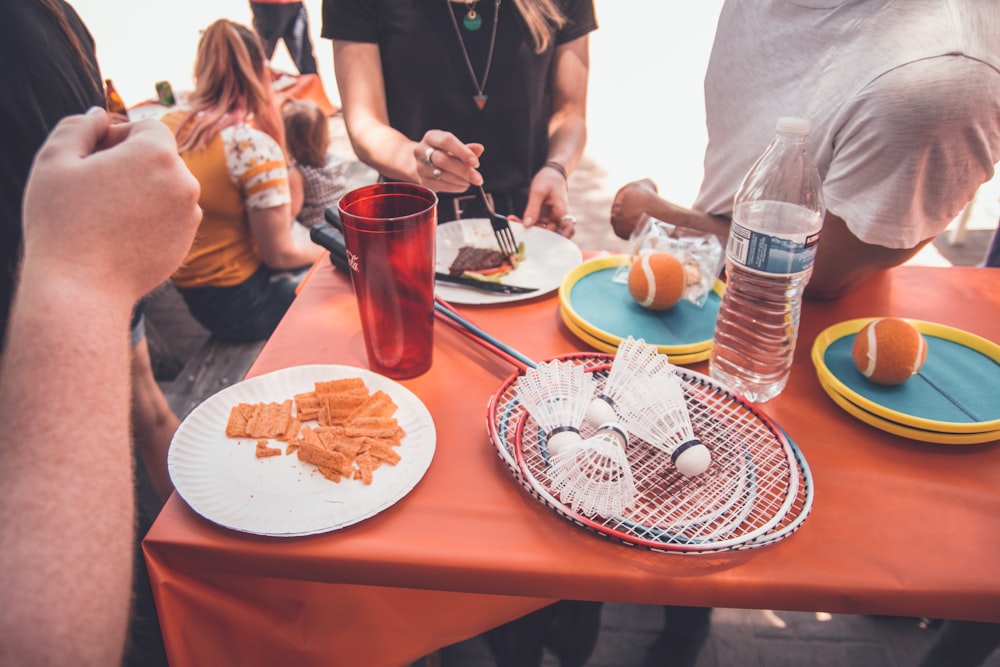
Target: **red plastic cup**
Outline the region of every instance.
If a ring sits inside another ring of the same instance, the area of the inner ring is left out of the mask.
[[[426,372],[432,364],[434,311],[435,232],[437,224],[437,198],[434,192],[422,186],[408,183],[378,183],[349,192],[343,196],[337,208],[342,225],[354,291],[357,299],[370,370],[394,379],[412,378]]]

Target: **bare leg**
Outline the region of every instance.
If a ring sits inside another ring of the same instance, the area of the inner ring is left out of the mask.
[[[146,338],[144,337],[133,347],[131,363],[133,440],[137,452],[148,477],[161,501],[165,502],[174,489],[167,470],[167,451],[174,433],[179,425],[179,420],[168,404],[154,377]]]

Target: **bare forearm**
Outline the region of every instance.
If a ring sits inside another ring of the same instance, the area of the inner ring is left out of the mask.
[[[558,162],[570,173],[576,168],[583,154],[587,137],[586,129],[587,95],[589,72],[589,38],[584,36],[556,47],[551,82],[553,105],[548,125],[549,147],[547,159]]]
[[[360,160],[387,178],[419,183],[412,151],[414,142],[390,126],[389,122],[380,52],[378,44],[333,40],[334,65],[337,84],[341,94],[346,128],[354,151]]]
[[[726,217],[713,215],[667,202],[667,207],[663,210],[664,218],[651,212],[652,217],[663,220],[677,226],[715,235],[724,247],[727,243],[730,227],[730,219]]]
[[[417,164],[413,157],[413,147],[416,142],[409,140],[406,136],[389,126],[369,121],[356,121],[352,124],[348,119],[348,127],[353,149],[360,160],[388,179],[419,183],[419,177],[416,171]]]
[[[249,210],[247,215],[253,236],[262,262],[274,270],[288,270],[301,268],[310,265],[324,253],[323,249],[304,236],[299,236],[293,232],[294,225],[288,204],[265,209]]]
[[[324,252],[323,248],[313,243],[306,241],[301,241],[297,238],[293,237],[281,251],[271,252],[262,258],[267,266],[274,270],[293,270],[312,265]]]
[[[79,285],[58,270],[34,270],[29,260],[25,266],[12,315],[0,382],[0,506],[21,508],[0,513],[0,619],[0,664],[118,664],[124,640],[131,583],[134,520],[128,385],[129,352],[128,331],[132,297]],[[80,563],[86,563],[87,576],[79,577]],[[86,323],[86,335],[81,335],[79,323]]]
[[[567,113],[555,115],[550,123],[550,131],[548,159],[559,163],[566,169],[568,173],[572,173],[578,165],[584,151],[587,137],[585,116],[574,113]]]
[[[645,215],[675,225],[715,235],[724,246],[728,237],[730,221],[727,217],[713,215],[678,205],[663,198],[657,194],[656,186],[649,178],[629,183],[619,189],[612,204],[611,223],[616,236],[628,240]]]

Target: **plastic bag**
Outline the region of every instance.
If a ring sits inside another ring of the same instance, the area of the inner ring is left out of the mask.
[[[716,236],[681,227],[644,215],[629,239],[630,261],[618,269],[611,279],[615,282],[627,283],[629,271],[633,262],[642,254],[654,251],[663,251],[671,253],[681,261],[687,276],[687,284],[683,297],[700,307],[705,303],[724,265],[723,247]]]

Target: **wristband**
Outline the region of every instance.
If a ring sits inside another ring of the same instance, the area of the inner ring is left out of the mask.
[[[552,168],[561,174],[564,179],[568,181],[568,175],[566,169],[563,165],[558,162],[549,160],[542,166],[545,167]]]

